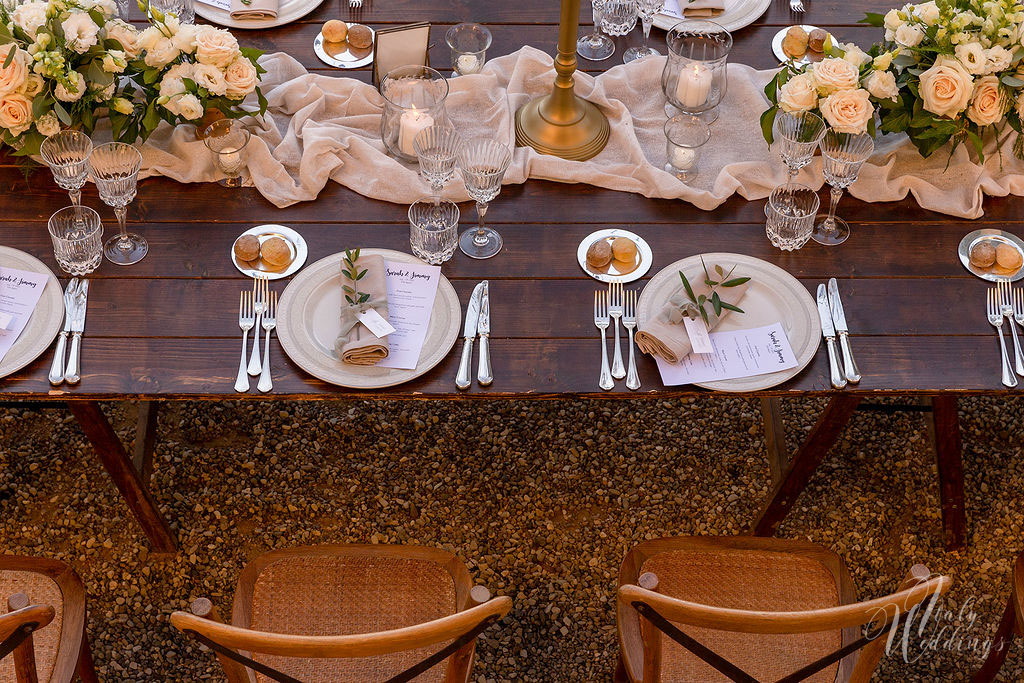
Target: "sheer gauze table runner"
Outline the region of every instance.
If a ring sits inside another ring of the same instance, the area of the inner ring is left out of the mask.
[[[735,64],[729,65],[729,88],[710,142],[705,146],[698,177],[686,185],[662,170],[665,162],[665,99],[659,86],[664,56],[614,67],[598,76],[576,73],[576,93],[599,105],[611,121],[611,138],[604,152],[587,162],[571,162],[518,147],[504,182],[513,185],[532,178],[587,184],[659,198],[682,199],[706,211],[715,208],[736,192],[747,199],[761,199],[786,179],[783,164],[761,138],[758,116],[767,107],[762,88],[773,73]],[[260,130],[255,122],[249,157],[250,181],[269,201],[280,207],[315,199],[329,180],[340,183],[363,195],[396,203],[410,203],[429,192],[415,169],[386,155],[378,133],[383,100],[372,86],[353,79],[308,73],[293,57],[277,52],[260,59],[266,69],[262,87],[271,105]],[[1024,163],[1014,158],[1007,141],[1000,159],[991,141],[984,166],[972,162],[963,146],[949,159],[945,149],[924,160],[903,136],[879,136],[876,151],[850,192],[864,201],[893,201],[911,193],[922,207],[955,216],[973,218],[981,216],[983,195],[1024,194]],[[514,144],[514,111],[533,96],[549,92],[554,76],[550,55],[526,46],[515,53],[489,61],[481,74],[451,79],[447,109],[454,124],[465,137],[488,136]],[[144,176],[164,175],[183,182],[204,182],[218,179],[212,160],[189,126],[173,127],[163,124],[144,146]],[[817,188],[823,184],[819,157],[801,172],[798,181]],[[445,195],[458,202],[468,198],[460,179],[448,186]]]

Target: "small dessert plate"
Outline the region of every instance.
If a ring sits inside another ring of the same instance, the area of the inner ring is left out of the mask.
[[[373,62],[373,42],[369,48],[357,48],[350,46],[348,42],[326,42],[321,31],[314,40],[313,48],[316,55],[321,61],[330,66],[345,69],[361,68]],[[355,26],[355,22],[345,22],[348,27]],[[371,38],[376,34],[371,27]]]
[[[233,244],[231,250],[231,259],[236,268],[246,276],[253,277],[260,275],[272,280],[282,279],[296,273],[304,264],[308,255],[308,250],[306,242],[300,234],[291,228],[276,224],[267,224],[250,228],[238,236],[251,235],[256,236],[260,244],[273,237],[281,238],[288,245],[292,258],[288,265],[279,267],[271,265],[258,258],[253,261],[243,261],[235,256]]]
[[[996,264],[988,268],[980,268],[970,263],[970,252],[975,245],[983,241],[988,240],[996,243],[1008,244],[1015,248],[1024,259],[1024,240],[1013,234],[1002,230],[994,229],[981,229],[968,234],[959,242],[958,253],[961,262],[966,269],[976,276],[984,280],[994,282],[1005,280],[1014,282],[1024,278],[1024,267],[1013,270],[1008,270],[1000,267]]]
[[[790,56],[786,54],[782,47],[786,36],[787,32],[793,26],[788,26],[781,29],[776,33],[771,42],[772,50],[777,59],[784,63],[791,60]],[[800,58],[792,60],[796,65],[808,64],[822,60],[825,56],[823,52],[813,52],[809,50]],[[819,28],[812,25],[799,25],[802,29],[808,33]],[[829,33],[829,40],[834,44],[835,38]]]
[[[653,260],[652,250],[649,245],[644,239],[632,232],[622,229],[604,229],[592,233],[583,239],[577,250],[577,260],[582,269],[591,277],[602,282],[615,282],[628,283],[640,279],[651,267]],[[637,247],[637,254],[633,262],[629,263],[613,260],[605,267],[598,269],[594,268],[587,263],[587,251],[593,243],[599,240],[605,240],[610,243],[619,237],[625,237],[632,241]]]

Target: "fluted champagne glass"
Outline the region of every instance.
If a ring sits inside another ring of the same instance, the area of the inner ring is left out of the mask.
[[[434,199],[439,200],[445,184],[454,179],[458,151],[462,145],[462,139],[455,130],[449,127],[435,125],[424,129],[414,137],[413,146],[419,162],[420,173],[430,186]]]
[[[73,205],[77,206],[81,204],[81,190],[87,180],[87,161],[93,149],[93,144],[89,136],[77,130],[65,130],[45,138],[40,147],[40,154],[50,169],[57,185],[68,192]]]
[[[502,246],[502,238],[494,229],[485,226],[485,216],[489,203],[499,194],[503,177],[512,159],[512,152],[506,145],[486,138],[476,138],[467,141],[458,152],[457,163],[463,177],[468,194],[476,203],[478,218],[478,227],[462,233],[459,242],[460,248],[466,255],[478,259],[490,258],[498,253]]]
[[[874,151],[874,142],[872,137],[866,134],[839,133],[831,128],[819,142],[823,158],[823,174],[831,189],[830,195],[831,201],[828,216],[818,216],[822,219],[816,226],[811,238],[821,244],[830,246],[840,244],[849,237],[850,228],[847,222],[835,215],[836,209],[844,190],[855,181],[864,163]]]
[[[665,0],[635,0],[643,32],[643,46],[628,48],[623,56],[624,63],[659,55],[659,52],[648,44],[650,32],[654,17],[665,7]]]
[[[810,163],[818,146],[826,131],[826,126],[821,117],[811,112],[781,112],[776,116],[773,126],[774,137],[778,151],[787,167],[788,177],[786,182],[792,182],[801,168]]]
[[[143,158],[136,148],[129,144],[113,142],[96,147],[88,159],[89,171],[97,187],[101,200],[113,208],[119,224],[119,233],[104,243],[104,254],[108,260],[117,265],[129,265],[139,262],[148,252],[148,242],[137,234],[128,232],[126,228],[126,219],[127,207],[136,197],[137,180]]]

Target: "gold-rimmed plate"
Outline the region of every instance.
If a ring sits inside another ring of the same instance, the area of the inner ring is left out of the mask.
[[[1013,234],[1002,230],[994,229],[980,229],[967,234],[960,242],[958,248],[958,255],[963,266],[974,275],[984,280],[994,282],[1005,280],[1013,282],[1024,279],[1024,266],[1014,270],[1007,270],[995,265],[988,268],[980,268],[970,263],[970,250],[980,242],[988,240],[998,244],[1008,244],[1017,250],[1024,260],[1024,240]]]
[[[287,266],[274,266],[258,258],[253,261],[243,261],[235,255],[233,242],[231,253],[231,258],[233,263],[238,270],[249,277],[262,276],[271,280],[275,280],[290,276],[302,268],[308,256],[308,247],[303,237],[293,229],[286,226],[275,224],[266,224],[251,228],[240,234],[239,238],[246,235],[253,235],[262,243],[273,237],[281,238],[288,246],[292,258]]]
[[[615,282],[628,283],[640,279],[649,269],[653,262],[653,254],[650,246],[642,237],[628,230],[616,228],[596,231],[586,236],[581,242],[577,251],[577,259],[580,266],[590,277],[602,282]],[[624,237],[632,241],[637,246],[637,254],[632,262],[624,262],[613,260],[606,266],[599,268],[595,268],[588,263],[586,258],[588,249],[597,241],[604,240],[610,243],[619,237]]]
[[[322,32],[318,33],[313,44],[315,54],[324,63],[335,68],[352,69],[368,65],[373,62],[373,44],[372,39],[375,33],[371,27],[371,46],[367,48],[357,48],[352,46],[346,41],[338,43],[326,41],[323,36]],[[347,27],[351,28],[357,22],[346,22]]]

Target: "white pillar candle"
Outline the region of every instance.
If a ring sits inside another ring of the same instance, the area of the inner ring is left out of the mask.
[[[223,173],[230,175],[235,175],[240,172],[242,165],[242,159],[240,151],[236,148],[229,147],[219,151],[218,156],[219,165]]]
[[[690,170],[696,165],[697,155],[697,151],[691,148],[681,147],[673,145],[669,157],[670,164],[675,168],[681,170]]]
[[[421,131],[434,125],[434,119],[427,112],[413,108],[402,113],[399,123],[399,132],[398,147],[402,153],[412,157],[416,156],[415,149],[413,143],[416,137]]]
[[[465,54],[458,56],[456,62],[456,69],[460,75],[474,74],[480,71],[482,67],[482,61],[478,55],[474,54]]]
[[[712,71],[701,63],[694,63],[685,67],[681,70],[676,89],[676,97],[680,104],[685,108],[691,109],[701,107],[706,103],[712,84]]]

